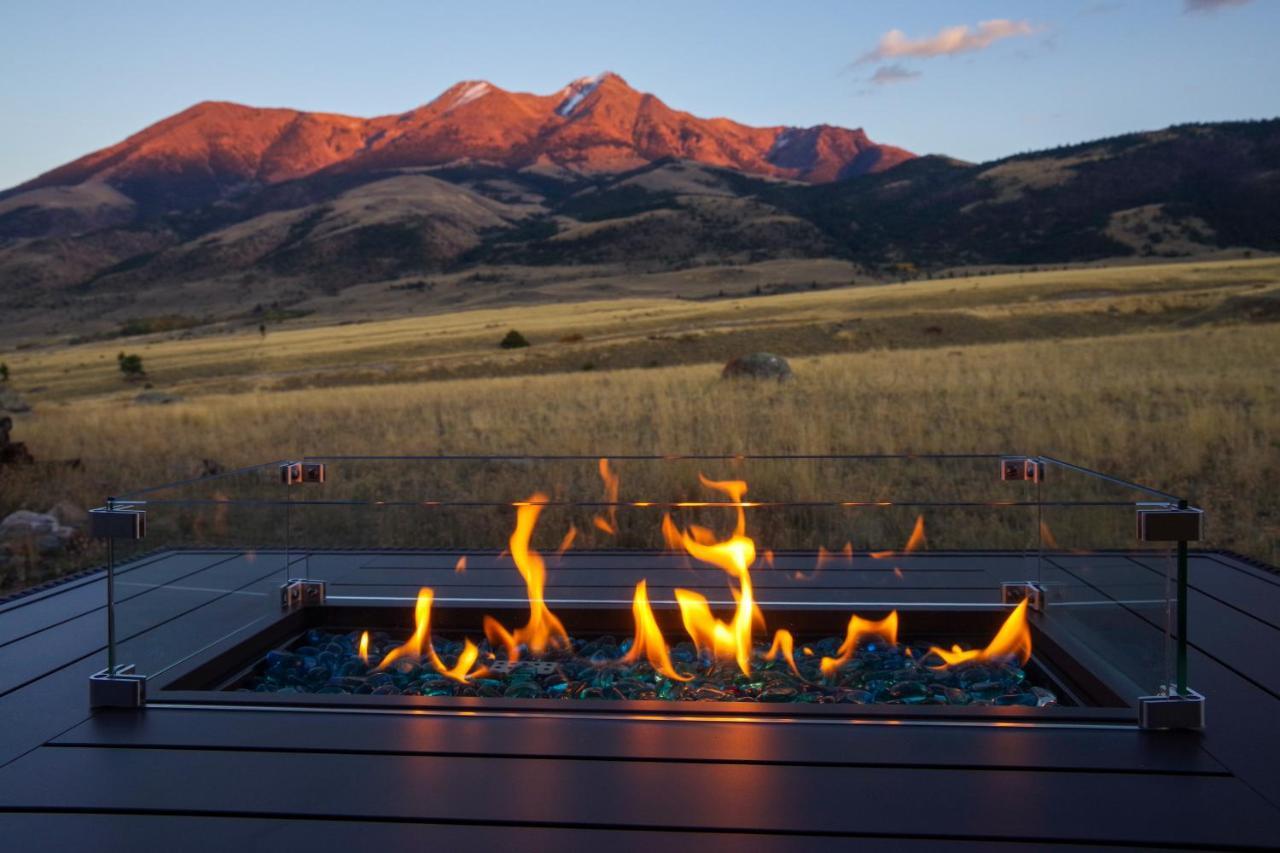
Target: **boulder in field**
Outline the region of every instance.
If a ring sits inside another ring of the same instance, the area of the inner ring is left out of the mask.
[[[79,534],[74,528],[62,524],[55,516],[24,510],[19,510],[0,520],[0,548],[16,554],[36,552],[44,556],[56,555],[64,551],[76,541]]]
[[[789,364],[785,358],[768,352],[757,352],[735,358],[726,363],[722,371],[722,378],[731,379],[736,378],[769,379],[781,382],[793,379],[794,375]]]

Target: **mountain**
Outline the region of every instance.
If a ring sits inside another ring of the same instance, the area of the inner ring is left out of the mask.
[[[549,96],[510,92],[483,81],[460,82],[426,105],[402,114],[368,119],[284,109],[263,109],[222,102],[203,102],[155,124],[121,142],[57,168],[0,195],[1,199],[48,188],[106,185],[122,194],[133,215],[195,207],[255,189],[326,172],[352,174],[391,169],[436,166],[463,160],[483,161],[515,169],[532,166],[557,167],[580,173],[619,172],[672,156],[765,176],[819,183],[883,170],[914,156],[905,150],[873,143],[863,131],[826,126],[753,128],[725,119],[704,119],[672,109],[655,96],[634,90],[619,75],[608,73],[576,80]]]
[[[201,105],[0,195],[0,331],[13,340],[227,321],[252,323],[313,312],[341,317],[529,301],[635,294],[700,297],[740,291],[747,280],[779,288],[945,274],[953,267],[1054,264],[1128,257],[1188,257],[1230,250],[1280,250],[1280,120],[1185,125],[971,164],[936,155],[918,157],[870,143],[862,132],[832,128],[756,128],[676,112],[612,75],[577,80],[550,96],[509,93],[482,82],[459,83],[426,106],[398,116],[370,119],[214,104]]]

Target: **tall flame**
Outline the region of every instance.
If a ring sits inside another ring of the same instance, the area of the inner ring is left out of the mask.
[[[882,637],[890,644],[896,644],[899,619],[896,609],[882,619],[877,621],[864,619],[856,615],[852,615],[847,627],[845,640],[838,650],[836,658],[824,657],[819,664],[824,676],[831,677],[853,657],[860,639],[864,636],[874,635]]]
[[[622,659],[624,663],[635,663],[643,655],[657,672],[668,678],[679,681],[690,681],[692,676],[683,676],[675,670],[669,656],[667,646],[651,609],[647,594],[647,580],[642,580],[637,584],[632,607],[636,630],[632,647]]]
[[[596,515],[593,519],[593,523],[597,528],[610,535],[617,535],[617,507],[620,479],[618,475],[611,471],[607,458],[599,458],[599,474],[605,486],[606,498],[610,505],[607,512],[608,519],[600,515]]]
[[[930,648],[929,652],[938,656],[945,662],[935,668],[940,668],[970,661],[985,661],[1005,658],[1018,657],[1021,663],[1025,664],[1032,654],[1032,642],[1026,615],[1028,601],[1024,599],[1011,613],[990,643],[983,649],[962,650],[958,645],[953,645],[950,652],[935,646]]]
[[[734,658],[744,675],[750,673],[753,622],[764,620],[755,603],[749,569],[756,556],[754,541],[745,535],[745,516],[743,500],[748,485],[742,481],[713,481],[700,474],[699,480],[704,486],[726,493],[736,505],[737,519],[733,535],[724,541],[714,541],[714,535],[702,528],[692,527],[689,531],[679,532],[669,518],[664,516],[663,529],[670,543],[677,534],[680,546],[695,559],[717,566],[739,581],[739,587],[733,590],[737,605],[733,619],[728,625],[714,618],[704,597],[686,590],[675,590],[685,626],[700,652],[710,650],[717,659]]]
[[[364,631],[361,636],[359,641],[358,652],[361,661],[367,666],[369,662],[369,635],[368,631]]]
[[[517,523],[509,541],[511,555],[526,583],[530,612],[529,623],[511,633],[491,616],[484,617],[484,631],[492,646],[506,646],[509,661],[517,661],[519,654],[518,647],[524,643],[532,653],[539,654],[549,648],[568,648],[571,643],[561,622],[546,606],[544,593],[546,573],[545,560],[529,544],[543,506],[549,498],[540,493],[536,493],[517,506]]]
[[[454,667],[448,668],[435,650],[430,637],[430,615],[434,594],[430,588],[423,587],[419,591],[415,607],[415,630],[407,642],[387,654],[378,666],[377,670],[384,670],[400,658],[420,659],[425,655],[435,669],[450,679],[465,683],[471,678],[482,675],[486,670],[469,671],[479,655],[478,647],[467,639]],[[362,650],[367,650],[367,631],[361,641]]]

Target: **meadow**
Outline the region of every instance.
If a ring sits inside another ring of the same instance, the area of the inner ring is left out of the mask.
[[[14,439],[24,441],[38,460],[82,459],[81,468],[8,469],[0,478],[0,515],[20,507],[41,510],[64,498],[86,507],[134,487],[194,476],[206,458],[228,468],[285,457],[330,454],[565,453],[794,453],[1009,452],[1052,455],[1189,497],[1209,512],[1207,547],[1227,548],[1280,563],[1280,508],[1274,483],[1280,476],[1280,344],[1274,308],[1280,288],[1280,260],[1259,259],[1013,274],[706,301],[637,299],[550,306],[520,306],[343,325],[233,329],[201,336],[168,335],[1,353],[33,411],[17,417]],[[719,380],[724,359],[754,349],[789,357],[797,378],[787,383]],[[124,381],[114,362],[118,350],[142,354],[151,390],[179,398],[168,405],[139,405],[142,383]],[[14,567],[0,585],[20,586],[92,560],[91,547],[69,562]],[[507,352],[496,345],[510,327],[527,336],[533,346]]]

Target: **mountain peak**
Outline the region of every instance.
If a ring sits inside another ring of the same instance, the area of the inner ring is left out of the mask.
[[[350,172],[430,166],[469,158],[519,169],[543,161],[585,173],[624,171],[657,159],[675,158],[777,178],[821,182],[885,169],[914,155],[872,142],[863,132],[824,125],[813,128],[748,127],[724,118],[706,119],[670,108],[656,96],[636,91],[616,72],[606,71],[574,80],[549,95],[511,92],[482,79],[467,79],[454,84],[429,103],[403,113],[370,119],[206,100],[146,128],[119,143],[48,172],[11,191],[103,181],[133,199],[162,209],[191,207],[260,186],[326,171]]]

